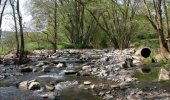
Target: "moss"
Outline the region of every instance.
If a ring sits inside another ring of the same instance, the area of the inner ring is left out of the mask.
[[[151,72],[147,73],[142,73],[142,71],[138,70],[140,69],[135,70],[135,77],[139,79],[137,80],[144,81],[149,81],[158,80],[159,70],[160,72],[161,67],[154,67],[156,68],[151,68]]]

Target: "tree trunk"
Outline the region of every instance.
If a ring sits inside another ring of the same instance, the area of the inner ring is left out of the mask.
[[[19,62],[17,63],[22,64],[24,59],[22,58],[26,57],[24,55],[25,50],[24,41],[23,29],[22,22],[22,17],[20,12],[20,8],[19,5],[20,7],[19,0],[17,0],[17,12],[19,20],[20,32],[20,43],[21,41],[19,51],[20,51],[19,54]]]
[[[157,8],[156,12],[157,11],[156,15],[157,13],[156,17],[157,15],[157,21],[158,25],[157,26],[157,30],[159,34],[160,49],[161,54],[166,58],[170,59],[168,58],[170,58],[170,54],[168,48],[167,43],[166,43],[163,31],[163,24],[162,13],[161,4],[162,0],[158,0],[156,3]]]
[[[4,3],[3,8],[2,6],[2,11],[0,13],[0,40],[1,42],[2,31],[2,27],[1,29],[2,23],[2,19],[5,8],[8,0],[5,0]],[[1,0],[0,1],[0,7],[2,2],[1,1]]]
[[[53,51],[55,54],[57,47],[57,37],[58,39],[57,32],[57,0],[55,0],[54,14],[54,38]]]
[[[19,57],[19,47],[20,49],[19,40],[18,33],[17,22],[16,18],[14,5],[14,1],[10,0],[10,4],[12,8],[13,15],[14,21],[15,31],[15,35],[17,46],[16,56]]]

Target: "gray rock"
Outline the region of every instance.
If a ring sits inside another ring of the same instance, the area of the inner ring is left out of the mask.
[[[104,96],[105,94],[105,92],[101,91],[101,93],[100,91],[98,95],[100,96]]]
[[[62,68],[66,66],[62,63],[60,63],[56,65],[56,68]]]
[[[33,68],[31,67],[24,67],[26,68],[21,68],[21,72],[32,72],[33,70]]]
[[[84,66],[83,65],[82,70],[87,70],[91,68],[91,66]]]
[[[51,71],[51,67],[48,65],[43,65],[42,68],[43,68],[42,71],[45,72],[50,72]]]
[[[83,84],[85,85],[89,85],[93,82],[89,81],[84,81]]]
[[[110,94],[111,92],[112,91],[107,91],[106,94]]]
[[[55,87],[53,84],[49,84],[45,85],[45,88],[50,91],[52,91],[56,88]]]
[[[98,70],[98,68],[94,68],[93,67],[92,72],[97,72]]]
[[[124,61],[120,62],[114,65],[116,68],[123,68]]]
[[[84,71],[79,71],[79,76],[90,76],[91,75],[90,72]]]
[[[29,90],[37,90],[41,88],[40,85],[40,83],[38,82],[31,82],[28,87]]]
[[[102,77],[107,77],[108,76],[110,72],[107,70],[100,70],[99,76]]]
[[[97,85],[93,84],[91,85],[90,86],[91,90],[92,89],[96,88],[96,86]]]
[[[2,80],[6,77],[4,75],[0,75],[0,80]]]
[[[109,61],[109,57],[104,57],[99,60],[100,62],[104,62]]]
[[[164,80],[170,80],[170,73],[166,70],[163,68],[160,70],[159,79],[158,78],[159,81]]]
[[[45,66],[44,62],[40,62],[35,66],[38,67],[42,67],[44,64]]]
[[[58,90],[62,90],[67,88],[70,87],[77,85],[78,85],[78,82],[76,81],[67,81],[65,82],[61,82],[56,85],[55,84],[55,89]]]
[[[105,100],[113,100],[113,95],[109,94],[107,94],[102,98]]]
[[[124,61],[126,62],[121,66],[124,68],[129,68],[134,66],[133,63],[133,59],[128,58]]]
[[[77,73],[77,71],[71,70],[66,70],[64,71],[65,75],[72,75]]]
[[[28,83],[28,81],[24,81],[20,83],[19,83],[18,87],[21,89],[27,90],[28,88],[29,81]]]
[[[33,72],[37,72],[38,70],[35,68],[33,68]]]

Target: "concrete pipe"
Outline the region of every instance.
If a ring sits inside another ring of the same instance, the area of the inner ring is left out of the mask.
[[[150,56],[151,54],[151,49],[147,47],[143,47],[143,48],[137,50],[134,56],[132,56],[133,60],[133,63],[136,65],[141,65],[144,61],[144,60]],[[155,61],[150,61],[153,62]]]
[[[151,52],[150,48],[146,47],[139,49],[136,51],[135,56],[146,58],[148,58],[150,56]]]
[[[141,56],[145,58],[148,58],[150,56],[151,52],[152,51],[148,48],[142,48],[141,51]]]

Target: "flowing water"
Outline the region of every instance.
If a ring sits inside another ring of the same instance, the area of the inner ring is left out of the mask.
[[[8,77],[2,80],[0,80],[0,100],[52,100],[48,98],[41,98],[39,94],[48,92],[42,88],[39,90],[34,91],[30,90],[22,90],[18,88],[17,89],[17,84],[23,81],[30,80],[35,80],[39,81],[42,86],[42,87],[47,84],[49,83],[53,83],[57,84],[61,82],[63,82],[63,84],[59,84],[58,87],[63,89],[59,90],[60,94],[55,100],[101,100],[103,99],[95,95],[100,91],[102,90],[93,89],[87,90],[80,88],[81,85],[79,84],[83,84],[84,81],[90,81],[94,84],[101,84],[99,83],[106,84],[115,84],[113,83],[104,79],[97,78],[92,76],[85,77],[85,76],[68,75],[64,75],[64,72],[69,71],[78,71],[81,67],[83,63],[81,63],[77,60],[71,58],[71,60],[67,60],[70,58],[65,58],[57,61],[55,62],[62,62],[66,63],[67,67],[66,68],[56,69],[52,69],[51,72],[46,73],[44,72],[39,71],[34,73],[23,73],[23,75],[10,76],[10,72]],[[152,86],[156,86],[159,88],[164,88],[169,91],[170,91],[170,88],[166,88],[169,87],[170,82],[165,82],[163,83],[148,83],[132,84],[131,87],[138,88],[146,88],[147,90],[147,84],[150,88]],[[58,93],[57,89],[55,92]]]
[[[37,80],[43,87],[45,84],[52,83],[57,83],[55,84],[62,82],[72,82],[77,81],[77,82],[82,84],[85,81],[90,81],[94,83],[102,83],[103,81],[104,80],[93,77],[85,77],[73,75],[64,75],[64,72],[67,71],[73,70],[75,71],[79,70],[81,65],[79,63],[75,63],[73,60],[69,61],[68,60],[67,67],[65,68],[63,68],[59,70],[51,70],[51,72],[47,73],[43,72],[27,73],[23,73],[23,75],[14,76],[10,76],[10,72],[6,79],[0,80],[0,100],[43,100],[45,99],[41,97],[40,97],[39,93],[44,93],[43,88],[41,88],[42,90],[35,91],[29,90],[22,90],[18,88],[17,87],[18,83],[28,80]],[[92,90],[84,90],[83,88],[79,88],[78,85],[78,84],[75,85],[70,87],[64,88],[61,91],[60,89],[61,95],[55,100],[99,100],[102,98],[97,98],[99,97],[93,95]],[[65,60],[61,60],[64,62],[65,62]],[[44,100],[48,100],[48,98],[47,98]],[[65,86],[60,86],[63,87]]]

